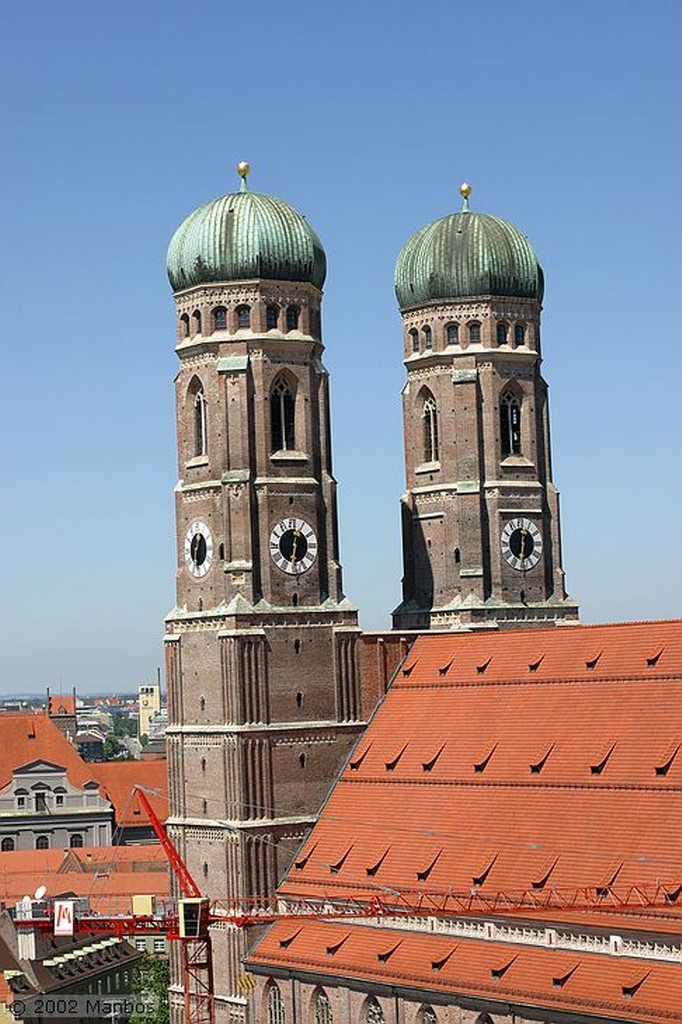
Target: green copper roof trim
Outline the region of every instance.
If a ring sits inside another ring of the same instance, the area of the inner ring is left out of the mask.
[[[401,311],[436,301],[466,299],[487,296],[509,296],[542,300],[544,288],[542,269],[530,244],[520,231],[506,221],[490,215],[466,210],[440,219],[424,227],[409,239],[398,257],[395,274],[395,291]]]
[[[282,200],[275,197],[245,190],[227,194],[198,208],[183,221],[171,239],[167,257],[167,271],[173,291],[179,291],[202,283],[261,279],[308,282],[322,289],[326,274],[326,257],[318,236],[301,214]]]

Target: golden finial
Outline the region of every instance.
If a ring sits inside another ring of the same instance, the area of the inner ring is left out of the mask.
[[[468,200],[470,195],[472,191],[472,187],[467,182],[463,182],[460,186],[459,191],[463,199],[462,212],[469,212],[469,204]]]
[[[237,170],[238,174],[242,180],[241,185],[241,190],[245,191],[247,187],[246,179],[250,171],[250,164],[246,161],[241,161],[237,166]]]

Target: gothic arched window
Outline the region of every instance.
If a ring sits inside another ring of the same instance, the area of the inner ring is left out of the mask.
[[[212,310],[213,324],[213,330],[225,330],[227,325],[227,312],[226,308],[222,306],[218,306]]]
[[[266,330],[276,329],[278,325],[279,311],[277,307],[272,305],[266,306]]]
[[[521,406],[517,395],[508,388],[502,394],[500,398],[500,429],[501,451],[503,458],[507,456],[521,453]]]
[[[273,388],[271,395],[271,443],[272,451],[293,450],[295,446],[295,401],[291,390],[286,382],[280,379]]]
[[[300,310],[295,306],[289,306],[286,311],[286,327],[287,331],[297,330],[299,326],[299,320]]]
[[[417,1024],[438,1024],[437,1016],[432,1007],[428,1005],[425,1005],[421,1007],[417,1017]]]
[[[521,324],[516,324],[514,330],[514,339],[516,345],[523,345],[525,341],[525,327]]]
[[[250,318],[251,314],[250,307],[246,305],[241,305],[236,308],[237,324],[238,328],[248,328],[250,325]]]
[[[432,339],[432,332],[430,326],[424,326],[423,329],[423,333],[424,343],[425,349],[431,349],[433,344]]]
[[[192,334],[196,335],[202,333],[202,319],[200,310],[195,310],[192,315]]]
[[[9,851],[13,851],[15,848],[15,842],[13,838],[9,837],[3,837],[0,847],[3,852]]]
[[[190,322],[189,315],[185,313],[180,318],[179,324],[180,332],[180,337],[184,339],[190,335]]]
[[[364,1011],[364,1020],[365,1024],[385,1024],[385,1019],[383,1011],[376,998],[372,997],[369,997],[365,1004]]]
[[[69,842],[70,848],[82,848],[84,845],[83,834],[75,833],[70,836]]]
[[[424,402],[422,414],[423,428],[423,456],[425,462],[435,462],[439,460],[439,446],[438,427],[437,408],[433,396],[429,395]]]
[[[459,324],[453,323],[446,326],[446,337],[447,345],[456,345],[459,341]]]
[[[193,391],[193,456],[201,456],[207,454],[207,415],[205,394],[202,386],[198,382]]]
[[[277,984],[273,982],[269,986],[267,999],[268,1019],[268,1024],[284,1024],[285,1018],[284,1008],[281,993]]]
[[[479,343],[481,340],[481,324],[478,322],[473,322],[469,324],[468,332],[469,330],[469,341],[472,343]]]
[[[498,345],[502,345],[507,342],[508,332],[508,325],[505,323],[497,323],[497,341]]]
[[[333,1016],[329,999],[324,989],[319,989],[316,994],[314,1005],[314,1018],[315,1024],[333,1024]]]

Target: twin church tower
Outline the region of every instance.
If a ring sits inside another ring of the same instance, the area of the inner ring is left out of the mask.
[[[177,601],[167,620],[168,749],[171,807],[169,828],[206,896],[266,895],[290,863],[362,727],[359,628],[356,609],[343,594],[331,449],[328,375],[323,364],[321,301],[327,261],[321,243],[303,216],[280,199],[247,189],[248,165],[241,164],[241,189],[199,207],[182,222],[169,245],[168,272],[177,308]],[[393,614],[393,629],[405,633],[434,629],[508,629],[577,619],[577,606],[566,595],[561,559],[558,500],[551,473],[547,387],[541,375],[540,315],[544,278],[525,236],[502,219],[468,210],[469,186],[463,186],[464,208],[418,231],[402,249],[395,272],[407,376],[403,394],[406,488],[401,504],[404,561],[402,601]],[[222,965],[226,1019],[238,1013],[243,934],[227,928],[214,935],[214,955]]]

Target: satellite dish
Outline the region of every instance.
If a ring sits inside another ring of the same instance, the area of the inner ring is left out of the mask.
[[[37,900],[42,900],[45,895],[47,890],[45,885],[40,885],[36,890],[33,897]]]

